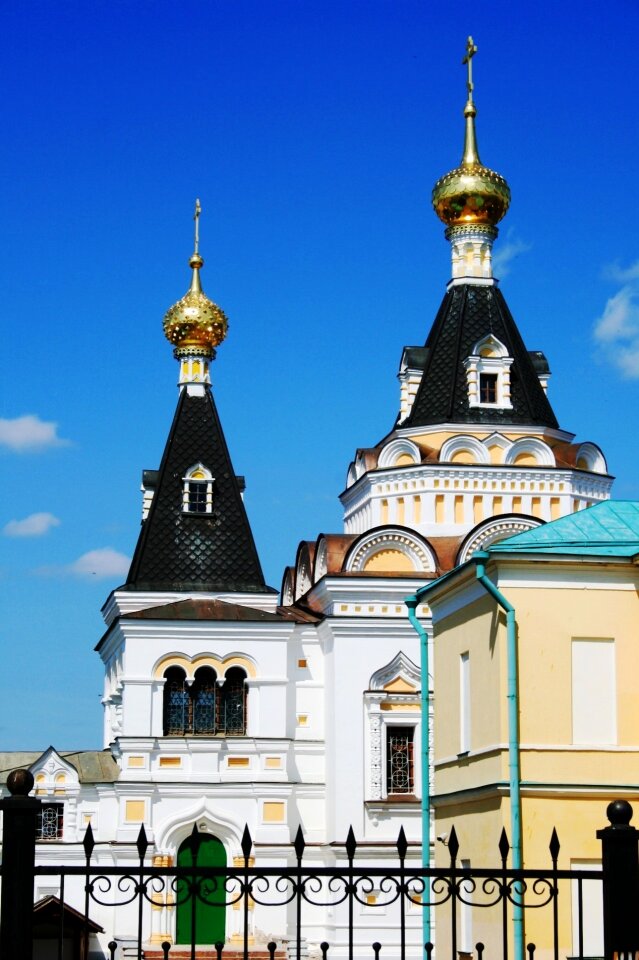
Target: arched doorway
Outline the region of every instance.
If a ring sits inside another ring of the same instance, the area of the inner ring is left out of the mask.
[[[193,907],[195,901],[195,940],[197,944],[209,945],[225,941],[225,900],[224,877],[219,877],[216,886],[213,881],[202,881],[199,890],[200,895],[189,897],[177,905],[176,930],[176,944],[191,944],[193,928]],[[226,853],[222,842],[216,837],[195,831],[179,846],[176,864],[180,867],[226,867]],[[185,898],[185,890],[178,889],[178,901]]]

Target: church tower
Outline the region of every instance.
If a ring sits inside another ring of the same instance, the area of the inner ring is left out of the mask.
[[[482,163],[478,148],[472,67],[476,48],[470,37],[466,49],[467,97],[463,113],[465,128],[461,163],[436,181],[432,196],[435,213],[444,224],[451,253],[451,275],[440,307],[423,345],[404,347],[399,370],[400,403],[392,428],[375,446],[357,449],[340,496],[345,518],[342,533],[321,533],[315,541],[300,543],[294,565],[284,571],[281,602],[293,609],[310,610],[325,617],[321,629],[327,636],[326,732],[327,782],[353,781],[353,757],[361,767],[362,795],[341,796],[327,789],[327,824],[338,832],[363,812],[364,830],[372,856],[378,841],[391,837],[399,820],[419,837],[421,771],[420,652],[406,616],[405,597],[468,559],[474,551],[496,541],[608,499],[612,483],[602,451],[592,442],[581,442],[559,425],[548,396],[549,365],[543,352],[528,350],[493,273],[492,251],[512,197],[506,179]],[[428,607],[422,603],[416,613],[432,636]]]
[[[492,253],[500,222],[510,206],[510,189],[504,177],[482,164],[478,149],[472,65],[477,48],[469,37],[464,62],[467,68],[467,99],[464,109],[465,132],[461,163],[436,181],[432,195],[434,211],[444,225],[451,252],[451,279],[424,346],[405,346],[399,367],[400,409],[392,430],[374,447],[358,449],[347,473],[346,488],[340,495],[344,511],[344,534],[321,537],[306,549],[314,555],[312,576],[301,560],[285,574],[283,592],[286,602],[296,602],[327,574],[381,574],[425,576],[439,575],[492,542],[580,510],[609,497],[612,482],[602,451],[592,442],[576,443],[574,435],[560,427],[548,397],[549,365],[543,352],[527,348],[493,273]],[[317,598],[312,603],[326,612],[325,603]]]
[[[143,822],[158,864],[184,865],[190,855],[189,839],[195,827],[212,865],[228,864],[241,855],[243,830],[247,824],[254,842],[288,850],[293,833],[302,822],[309,839],[320,839],[323,822],[323,749],[320,745],[321,711],[306,725],[320,683],[308,683],[310,670],[297,668],[317,645],[314,629],[320,618],[310,612],[280,610],[276,591],[266,585],[243,501],[244,480],[235,474],[213,397],[209,367],[228,329],[226,314],[203,293],[200,277],[203,261],[198,249],[198,202],[190,289],[164,316],[164,331],[180,367],[177,407],[159,469],[143,471],[143,512],[141,529],[126,583],[111,593],[102,611],[108,627],[97,648],[104,665],[104,741],[119,769],[100,829],[122,846],[132,845]],[[153,907],[150,942],[190,943],[191,930],[189,910],[166,902]],[[240,942],[240,912],[210,907],[197,921],[205,942]],[[308,804],[318,815],[307,817]],[[313,671],[321,678],[319,661]]]
[[[146,470],[143,474],[144,505],[142,527],[125,587],[127,591],[146,592],[260,594],[268,593],[242,498],[244,480],[235,476],[211,391],[210,364],[227,333],[228,323],[224,312],[203,293],[199,274],[205,263],[199,253],[198,223],[200,211],[199,200],[196,209],[195,250],[189,262],[192,272],[191,284],[187,293],[168,310],[164,318],[164,335],[174,346],[174,355],[179,364],[179,400],[159,471]]]

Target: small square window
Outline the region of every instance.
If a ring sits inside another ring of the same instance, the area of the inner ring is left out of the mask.
[[[491,373],[480,373],[479,384],[480,402],[493,404],[497,403],[497,387],[498,375]]]
[[[36,825],[36,840],[54,840],[62,838],[63,832],[64,805],[60,803],[53,803],[51,804],[43,804],[37,814]]]

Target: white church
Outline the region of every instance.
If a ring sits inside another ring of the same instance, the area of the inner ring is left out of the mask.
[[[451,248],[451,271],[442,302],[423,346],[405,346],[400,360],[398,409],[388,413],[393,426],[374,447],[356,450],[340,494],[344,530],[298,544],[294,564],[285,570],[280,593],[265,583],[243,498],[244,479],[236,476],[211,388],[209,367],[226,335],[226,315],[202,292],[197,230],[190,289],[164,317],[164,331],[180,368],[177,407],[158,469],[143,470],[140,533],[126,583],[111,592],[103,607],[105,631],[95,647],[104,665],[104,749],[77,753],[1,754],[1,769],[29,768],[43,804],[38,826],[38,863],[84,863],[83,836],[90,823],[96,840],[94,862],[102,865],[137,864],[136,838],[143,823],[150,843],[148,861],[162,866],[183,865],[194,826],[202,836],[208,863],[225,866],[238,861],[245,824],[251,832],[255,860],[276,866],[293,860],[292,842],[300,824],[314,862],[332,864],[344,858],[344,842],[351,824],[358,840],[357,860],[375,862],[387,859],[403,824],[413,862],[421,859],[422,741],[420,699],[420,640],[408,619],[404,599],[487,544],[609,498],[612,481],[600,448],[559,427],[548,396],[549,366],[543,353],[527,349],[492,271],[492,247],[511,198],[507,182],[478,159],[472,79],[469,74],[462,161],[433,187],[433,204]],[[144,914],[146,944],[188,944],[187,916],[166,897]],[[94,953],[106,956],[109,940],[124,945],[135,936],[136,911],[92,907]],[[290,936],[285,912],[270,914],[251,908],[251,948]],[[309,943],[344,943],[343,915],[317,908],[304,930]],[[240,911],[228,908],[202,920],[204,939],[241,943]],[[374,913],[375,890],[356,922],[390,942],[393,918]],[[50,877],[37,877],[36,902],[62,895]],[[64,903],[82,909],[82,884],[64,890]],[[419,943],[422,920],[418,908],[409,919],[409,936]],[[421,606],[416,613],[428,632],[429,610]]]

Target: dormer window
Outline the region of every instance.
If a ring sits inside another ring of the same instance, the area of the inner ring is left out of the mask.
[[[509,356],[507,348],[494,335],[489,334],[473,346],[471,354],[464,363],[467,375],[469,407],[485,407],[501,409],[512,409],[511,397],[510,368],[514,359]]]
[[[213,478],[210,471],[199,462],[188,471],[183,479],[183,512],[193,514],[206,514],[212,512],[213,494]]]

